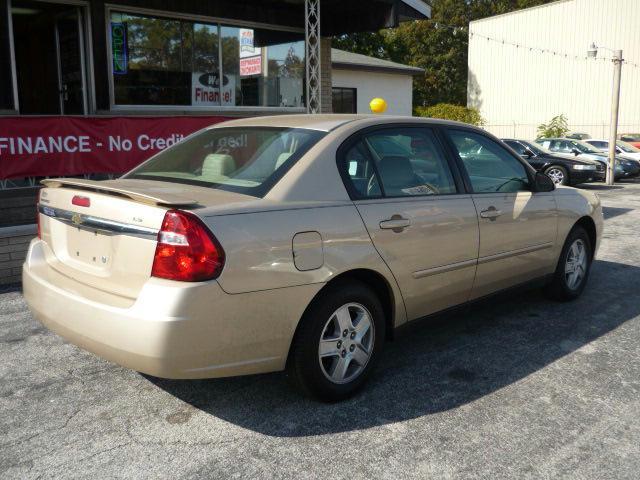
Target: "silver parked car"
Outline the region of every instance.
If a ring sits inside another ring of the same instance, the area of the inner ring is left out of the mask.
[[[594,194],[554,185],[549,176],[538,174],[509,148],[481,129],[454,122],[400,117],[318,115],[238,119],[203,130],[153,157],[118,180],[45,179],[38,206],[39,235],[32,241],[23,269],[24,296],[37,319],[70,341],[120,365],[156,376],[189,379],[261,373],[289,369],[304,392],[327,401],[351,395],[367,379],[391,333],[404,324],[542,278],[552,296],[564,300],[575,299],[583,292],[603,229],[601,204]]]

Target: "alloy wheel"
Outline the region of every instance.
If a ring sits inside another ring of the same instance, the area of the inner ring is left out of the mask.
[[[363,372],[373,353],[375,329],[370,312],[362,305],[358,303],[348,303],[337,309],[329,318],[323,328],[318,347],[318,357],[321,369],[326,378],[337,385],[351,382]]]
[[[549,169],[548,169],[546,173],[552,180],[554,184],[559,185],[563,184],[563,183],[565,179],[565,175],[563,171],[557,168],[553,167]]]
[[[578,289],[586,275],[587,267],[587,260],[586,245],[582,239],[576,239],[571,245],[568,251],[565,266],[565,278],[568,289],[574,290]]]

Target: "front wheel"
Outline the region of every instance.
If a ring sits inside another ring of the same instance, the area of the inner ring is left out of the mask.
[[[383,308],[375,294],[365,285],[359,282],[345,282],[334,286],[314,300],[305,314],[294,339],[289,365],[290,374],[299,387],[308,395],[323,401],[335,401],[347,398],[357,391],[367,379],[384,344],[385,332],[385,324]]]
[[[581,226],[575,226],[569,234],[563,247],[553,279],[548,288],[548,293],[554,298],[563,301],[567,301],[575,299],[579,297],[584,289],[588,279],[592,258],[592,249],[589,237],[586,231]]]
[[[555,165],[550,167],[545,170],[545,174],[549,176],[556,185],[569,185],[569,177],[568,173],[566,169],[560,166]]]

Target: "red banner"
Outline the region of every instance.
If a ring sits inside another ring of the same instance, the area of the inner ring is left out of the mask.
[[[215,116],[135,117],[0,117],[0,179],[40,176],[76,175],[90,173],[124,173],[156,153],[174,144],[195,131],[228,118]]]

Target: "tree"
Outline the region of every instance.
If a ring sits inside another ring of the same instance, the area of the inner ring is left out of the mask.
[[[538,138],[545,138],[564,137],[569,131],[567,117],[563,114],[551,118],[553,119],[547,124],[542,124],[538,126],[537,133]]]

